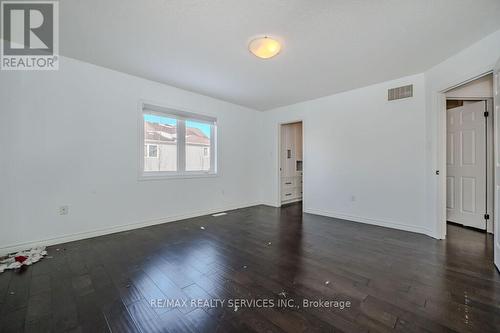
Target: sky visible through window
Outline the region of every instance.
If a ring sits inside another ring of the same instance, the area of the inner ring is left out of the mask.
[[[154,115],[148,114],[144,114],[144,120],[148,122],[154,123],[158,123],[163,124],[175,126],[177,122],[176,119]],[[210,124],[203,123],[192,121],[186,121],[186,127],[195,128],[201,130],[209,139],[210,137],[211,132],[210,128]]]

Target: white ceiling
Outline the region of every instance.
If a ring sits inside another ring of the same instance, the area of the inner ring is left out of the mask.
[[[60,54],[260,110],[266,110],[424,71],[492,32],[500,29],[500,0],[159,0],[62,0],[60,4]],[[271,60],[258,60],[247,51],[247,44],[254,36],[271,35],[284,43],[282,53]]]

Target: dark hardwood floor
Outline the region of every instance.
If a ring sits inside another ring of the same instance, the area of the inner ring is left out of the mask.
[[[448,226],[448,239],[442,242],[422,235],[301,213],[301,204],[296,204],[279,209],[261,206],[232,211],[221,217],[207,216],[49,247],[47,259],[20,271],[8,271],[0,275],[0,332],[7,332],[267,332],[329,332],[334,331],[357,332],[500,332],[500,276],[492,264],[492,238],[484,234],[454,226]],[[342,303],[329,303],[331,308],[304,307],[303,300],[320,300],[350,301],[350,307],[341,308]],[[267,300],[268,307],[246,307],[242,304],[235,310],[231,302],[246,300]],[[191,300],[212,300],[225,299],[224,306],[191,306]],[[164,300],[187,300],[189,305],[173,304],[164,307]]]

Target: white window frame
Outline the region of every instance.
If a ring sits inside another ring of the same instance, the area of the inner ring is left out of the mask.
[[[214,177],[218,174],[217,169],[218,153],[217,144],[217,118],[212,116],[202,114],[180,109],[175,107],[165,106],[155,103],[142,101],[139,103],[138,132],[138,154],[139,158],[138,169],[139,180],[167,179],[172,178],[185,178]],[[144,147],[146,144],[144,138],[144,114],[150,114],[177,119],[177,171],[144,171],[144,160],[145,152]],[[186,171],[186,141],[185,121],[191,121],[207,123],[211,125],[210,148],[209,152],[210,160],[210,166],[209,170],[203,171]]]

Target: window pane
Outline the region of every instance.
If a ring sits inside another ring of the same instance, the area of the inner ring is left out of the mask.
[[[149,157],[157,158],[158,156],[158,146],[156,145],[149,145]]]
[[[147,148],[144,159],[144,171],[177,171],[177,120],[172,118],[148,114],[144,114],[144,143]]]
[[[207,171],[210,169],[211,145],[211,125],[206,123],[191,121],[186,121],[186,171]]]

